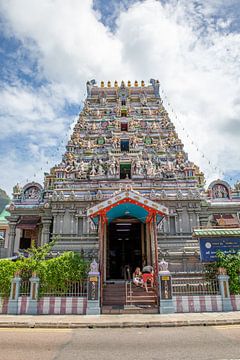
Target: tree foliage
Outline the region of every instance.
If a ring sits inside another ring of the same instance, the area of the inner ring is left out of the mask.
[[[239,252],[235,254],[227,254],[227,255],[220,251],[218,251],[216,255],[217,255],[217,261],[206,266],[206,271],[209,278],[216,276],[217,273],[219,268],[224,268],[229,277],[229,283],[230,293],[233,294],[240,294],[240,252]]]
[[[19,272],[20,276],[23,280],[28,280],[32,275],[32,273],[36,273],[40,277],[41,291],[42,293],[50,288],[54,291],[61,287],[63,290],[68,281],[79,281],[86,279],[89,266],[89,262],[84,259],[80,254],[72,252],[66,252],[54,258],[48,258],[54,242],[38,247],[33,246],[33,247],[26,252],[30,253],[28,258],[22,257],[14,262],[7,259],[0,261],[0,293],[3,296],[9,296],[11,284],[11,280],[13,277],[15,272]]]

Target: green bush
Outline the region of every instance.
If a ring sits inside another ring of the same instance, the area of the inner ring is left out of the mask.
[[[217,255],[217,261],[210,264],[206,265],[205,269],[208,278],[213,278],[217,273],[219,268],[224,268],[229,277],[229,285],[230,293],[233,294],[240,294],[240,252],[239,252],[235,254],[229,254],[227,255],[220,251],[218,251],[216,255]]]
[[[217,258],[218,258],[217,262],[217,266],[220,267],[225,268],[227,273],[229,276],[229,283],[230,293],[233,294],[240,294],[240,283],[239,279],[240,269],[240,252],[239,252],[235,254],[230,254],[226,255],[222,252],[220,251],[218,252],[217,253]]]
[[[14,262],[10,260],[0,260],[0,294],[3,296],[9,296],[10,292],[11,282],[15,272],[18,271],[22,280],[28,280],[34,271],[40,278],[41,290],[42,294],[46,290],[50,288],[54,291],[60,287],[63,289],[67,287],[66,283],[69,281],[79,281],[86,279],[89,266],[89,262],[84,259],[80,254],[72,252],[66,252],[55,258],[46,259],[48,256],[51,249],[55,242],[36,248],[35,246],[28,250],[29,256],[28,258],[22,257],[18,260]]]
[[[10,294],[11,280],[14,276],[14,272],[15,273],[17,269],[17,263],[7,259],[5,260],[1,260],[0,263],[0,296],[5,297],[9,296]]]

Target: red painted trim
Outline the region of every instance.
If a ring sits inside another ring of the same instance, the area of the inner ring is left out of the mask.
[[[91,218],[93,218],[99,215],[105,214],[106,217],[106,213],[113,208],[121,204],[128,203],[134,204],[143,208],[150,213],[154,213],[159,214],[163,216],[165,216],[165,214],[159,210],[155,209],[152,208],[152,207],[145,205],[140,202],[137,201],[130,198],[124,198],[104,208],[97,211],[93,214],[91,214]]]
[[[74,297],[72,299],[72,314],[76,315],[77,314],[78,304],[78,298]]]
[[[206,300],[205,296],[199,296],[200,310],[200,312],[204,312],[208,311],[206,309]]]

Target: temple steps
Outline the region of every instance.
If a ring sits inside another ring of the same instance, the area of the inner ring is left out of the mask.
[[[108,283],[104,285],[103,290],[103,305],[124,305],[125,303],[125,284],[124,282],[122,283]]]
[[[126,290],[125,283],[109,283],[104,285],[103,292],[103,299],[102,314],[129,314],[142,313],[140,314],[149,313],[158,313],[157,299],[156,294],[154,289],[148,288],[148,292],[143,288],[134,286],[132,283],[131,289],[132,293],[130,294],[128,286],[127,297],[126,294]]]

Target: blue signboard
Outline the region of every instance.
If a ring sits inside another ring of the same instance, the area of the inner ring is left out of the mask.
[[[225,253],[226,254],[234,254],[240,251],[240,238],[234,237],[223,238],[219,237],[221,238],[201,238],[199,239],[200,245],[200,256],[202,261],[205,262],[217,261],[216,255],[216,252],[219,250]]]

